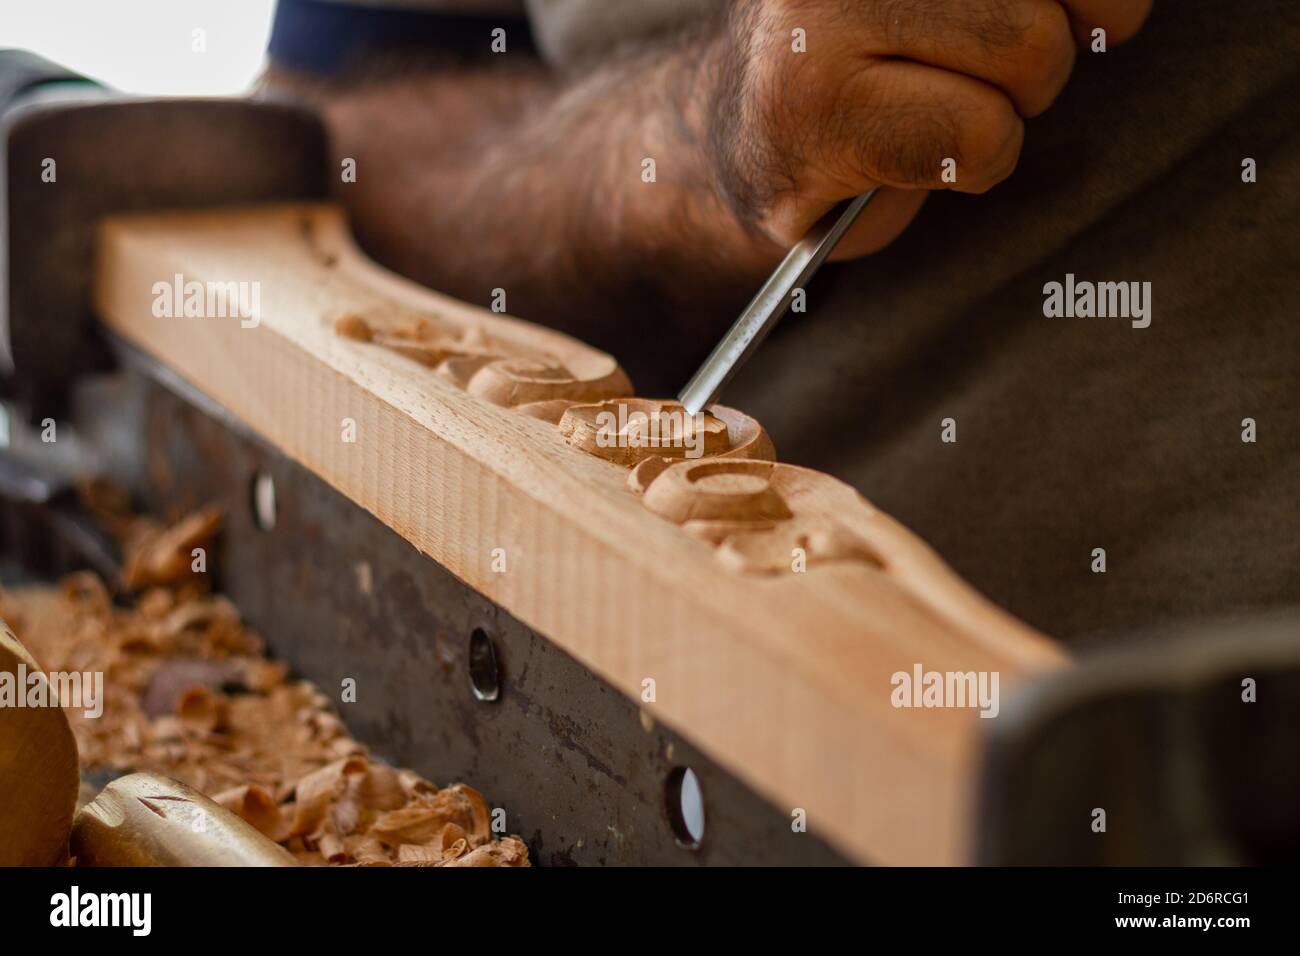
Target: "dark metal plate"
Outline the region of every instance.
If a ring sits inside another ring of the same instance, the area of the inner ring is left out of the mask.
[[[110,367],[109,357],[92,317],[90,299],[96,221],[111,213],[317,198],[325,194],[325,134],[317,117],[297,107],[270,102],[208,99],[109,99],[107,92],[86,86],[87,102],[20,102],[4,116],[4,193],[0,200],[0,235],[6,250],[0,265],[0,369],[6,372],[4,387],[36,416],[62,416],[74,382],[83,374]],[[55,182],[42,180],[45,159],[55,160]]]
[[[1156,633],[1123,635],[1108,649],[1087,655],[1077,668],[1044,681],[1005,708],[994,724],[984,773],[979,862],[991,864],[1173,866],[1296,862],[1300,853],[1300,610],[1293,609],[1257,616],[1166,628]],[[1254,682],[1255,701],[1243,700],[1247,680]],[[1105,811],[1105,830],[1097,829],[1097,810]]]

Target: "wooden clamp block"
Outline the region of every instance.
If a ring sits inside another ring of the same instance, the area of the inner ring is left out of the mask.
[[[79,866],[297,866],[293,856],[234,813],[182,783],[153,773],[134,773],[111,781],[95,799],[77,812],[72,831],[71,848]]]
[[[856,859],[891,864],[939,864],[965,861],[971,844],[972,796],[982,721],[974,708],[896,707],[895,677],[916,671],[997,673],[1003,695],[1037,672],[1064,664],[1062,649],[970,590],[926,545],[847,486],[816,472],[779,463],[760,425],[737,411],[714,406],[703,423],[680,423],[707,456],[692,460],[653,438],[629,452],[627,439],[673,428],[674,404],[630,398],[630,385],[613,359],[568,337],[449,299],[384,271],[357,253],[339,209],[316,203],[199,213],[114,217],[100,228],[95,296],[98,314],[115,332],[179,373],[277,447],[377,517],[427,555],[638,701],[653,680],[652,715],[673,725],[783,811],[805,810],[810,827]],[[614,427],[624,444],[599,442],[600,412],[618,413],[642,412]],[[246,314],[219,314],[243,287]]]
[[[68,841],[79,784],[78,752],[71,728],[54,692],[56,688],[5,623],[0,620],[0,866],[51,866],[64,864],[68,855]]]

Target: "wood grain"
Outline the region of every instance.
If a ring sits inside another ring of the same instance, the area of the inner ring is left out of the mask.
[[[654,679],[656,700],[645,705],[788,813],[802,807],[813,830],[862,861],[902,864],[954,863],[965,859],[971,839],[970,801],[981,721],[971,709],[899,709],[891,705],[891,676],[921,663],[929,671],[998,671],[1004,699],[1026,676],[1065,662],[1058,646],[974,594],[924,544],[845,485],[800,468],[781,472],[785,495],[867,543],[872,559],[811,562],[806,573],[739,573],[717,558],[715,545],[651,511],[629,487],[629,467],[569,446],[557,425],[573,402],[600,402],[610,395],[498,387],[519,368],[507,365],[475,389],[484,361],[567,367],[573,381],[617,382],[607,356],[547,330],[451,300],[385,272],[356,252],[340,212],[324,204],[116,218],[102,224],[95,305],[106,324],[190,380],[261,435],[391,527],[405,539],[640,702],[644,679]],[[252,329],[232,318],[170,318],[152,314],[153,284],[185,280],[260,283],[261,321]],[[367,317],[364,330],[426,320],[452,349],[434,358],[405,354],[338,324],[349,315]],[[341,440],[344,419],[356,421],[356,442]],[[506,572],[494,572],[494,549],[504,549]],[[667,472],[661,467],[642,484],[652,490]],[[794,494],[801,482],[816,494]]]

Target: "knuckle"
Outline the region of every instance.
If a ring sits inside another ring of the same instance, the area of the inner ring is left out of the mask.
[[[1000,95],[993,94],[984,102],[970,108],[963,117],[959,147],[962,172],[958,180],[961,191],[982,192],[1006,179],[1015,169],[1023,143],[1024,128],[1023,123],[1010,102]]]
[[[850,158],[860,176],[863,171],[893,185],[926,185],[935,183],[940,177],[944,159],[955,158],[961,163],[961,135],[954,117],[950,112],[933,108],[901,106],[876,112],[870,121],[862,125],[853,141]]]
[[[1076,51],[1068,16],[1062,6],[1053,3],[1036,6],[1033,20],[1025,27],[1017,51],[1016,73],[1021,91],[1022,107],[1027,115],[1035,115],[1045,110],[1060,92],[1074,64]]]
[[[875,96],[860,97],[859,87],[846,81],[844,65],[829,57],[759,55],[753,59],[741,106],[747,135],[751,190],[746,205],[759,215],[770,213],[783,197],[802,192],[823,179],[828,170],[836,167],[842,144],[851,139],[853,118],[867,105],[874,105]]]
[[[1128,0],[1117,5],[1109,21],[1099,24],[1107,30],[1108,37],[1114,42],[1119,43],[1130,39],[1138,33],[1152,10],[1152,0]]]
[[[1024,45],[1038,17],[1034,12],[1026,19],[1024,4],[1015,0],[984,0],[980,4],[958,5],[955,9],[961,12],[951,14],[965,33],[992,54],[1015,52]]]

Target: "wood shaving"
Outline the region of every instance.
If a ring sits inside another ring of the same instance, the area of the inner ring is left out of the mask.
[[[236,608],[225,598],[207,593],[207,575],[192,572],[192,549],[209,547],[222,519],[218,509],[206,508],[167,528],[147,520],[120,521],[124,552],[125,603],[115,603],[103,581],[90,571],[71,575],[58,586],[0,590],[0,613],[45,670],[104,672],[104,713],[94,720],[73,706],[65,709],[77,742],[84,777],[149,770],[182,781],[227,807],[306,864],[385,866],[527,866],[527,848],[519,838],[492,833],[488,806],[481,795],[462,783],[440,788],[410,770],[389,767],[352,738],[324,695],[311,683],[290,678],[284,663],[266,660],[263,640],[243,624]]]
[[[137,524],[138,535],[127,543],[127,555],[123,570],[123,583],[130,591],[153,585],[176,585],[193,576],[197,580],[203,580],[206,576],[194,573],[191,569],[194,559],[193,550],[210,544],[223,519],[220,509],[210,506],[194,513],[174,525],[160,529],[150,521]]]

